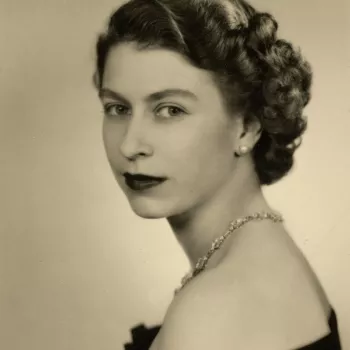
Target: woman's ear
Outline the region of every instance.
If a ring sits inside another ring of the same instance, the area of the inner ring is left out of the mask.
[[[255,118],[248,121],[243,124],[243,129],[241,133],[239,143],[240,141],[240,145],[243,145],[251,149],[253,149],[256,143],[257,143],[261,136],[262,128],[260,121],[255,117],[253,117]]]
[[[242,121],[240,133],[237,148],[234,153],[236,157],[240,157],[250,152],[258,141],[261,135],[262,129],[261,124],[257,118],[254,118],[247,122]]]

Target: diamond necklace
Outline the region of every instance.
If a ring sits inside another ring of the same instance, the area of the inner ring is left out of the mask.
[[[264,212],[259,212],[231,221],[227,230],[225,234],[220,237],[215,239],[212,243],[211,247],[207,253],[203,257],[199,258],[194,268],[182,278],[181,282],[181,286],[175,290],[175,295],[181,290],[183,289],[186,284],[206,268],[208,262],[213,253],[220,248],[226,238],[234,231],[251,221],[260,221],[266,219],[272,220],[275,223],[282,222],[283,220],[282,216],[277,214]]]

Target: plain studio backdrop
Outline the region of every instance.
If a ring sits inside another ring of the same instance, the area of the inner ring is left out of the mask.
[[[149,327],[160,322],[178,284],[190,265],[164,220],[144,220],[135,216],[115,182],[105,156],[101,138],[102,110],[91,80],[94,67],[94,45],[97,33],[104,27],[107,17],[121,2],[108,0],[30,0],[22,1],[2,0],[0,6],[0,167],[0,349],[13,350],[122,350],[122,343],[130,340],[129,327],[142,322]],[[309,127],[301,147],[296,154],[296,164],[290,176],[265,191],[270,202],[285,215],[287,227],[311,263],[323,284],[338,315],[344,349],[350,350],[350,184],[350,146],[348,24],[346,2],[318,0],[253,0],[253,4],[259,9],[272,11],[280,23],[280,34],[299,46],[314,68],[313,97],[305,112],[309,119]]]

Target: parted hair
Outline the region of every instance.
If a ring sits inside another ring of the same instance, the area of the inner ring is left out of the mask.
[[[280,179],[292,169],[294,153],[300,143],[296,143],[306,130],[307,122],[303,112],[311,97],[312,73],[311,66],[302,55],[300,49],[296,49],[290,42],[277,37],[278,23],[270,13],[259,12],[244,0],[130,0],[118,8],[110,17],[105,32],[99,33],[96,45],[96,69],[93,76],[95,88],[99,89],[102,85],[105,64],[110,48],[122,42],[135,42],[139,49],[165,48],[179,53],[192,65],[210,72],[222,93],[225,106],[229,112],[238,112],[244,119],[246,125],[254,120],[258,120],[261,126],[261,134],[252,151],[255,169],[261,185],[269,185]]]

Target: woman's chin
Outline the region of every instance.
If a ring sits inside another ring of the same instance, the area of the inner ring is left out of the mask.
[[[156,205],[153,203],[141,203],[137,203],[130,201],[129,203],[133,212],[138,216],[147,219],[159,219],[164,218],[169,216],[169,212],[165,210],[164,205]]]

